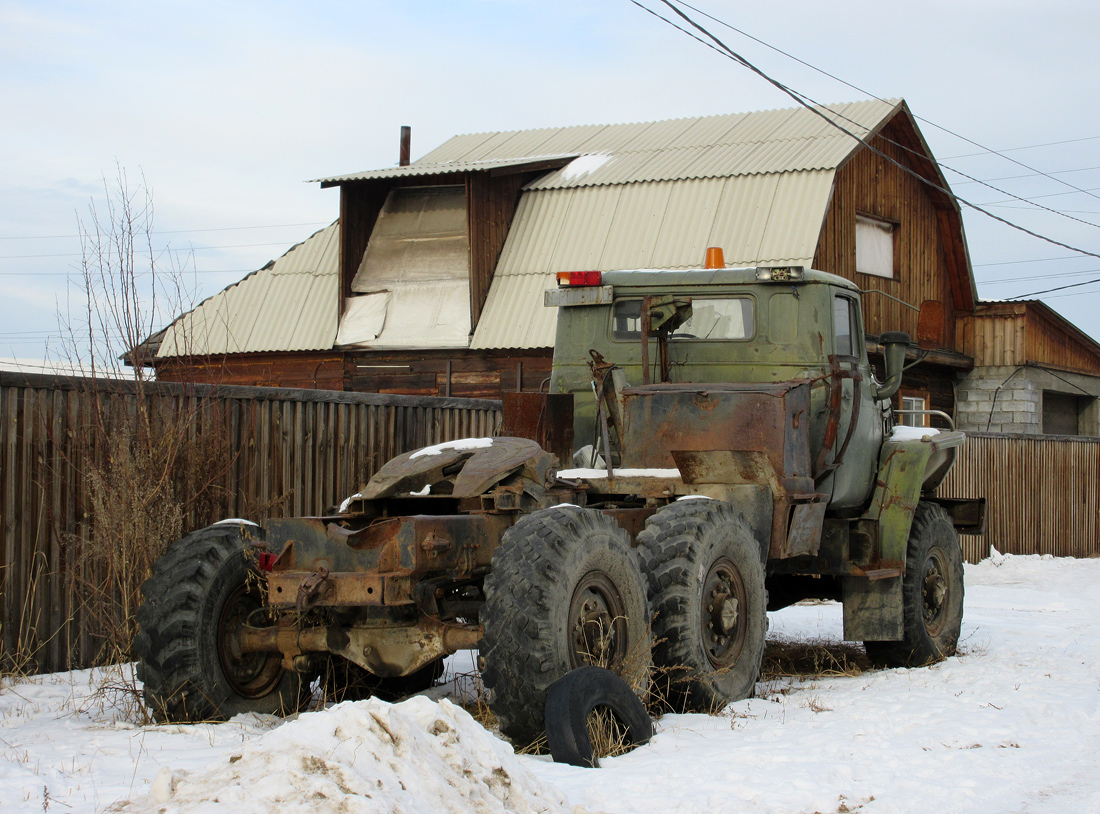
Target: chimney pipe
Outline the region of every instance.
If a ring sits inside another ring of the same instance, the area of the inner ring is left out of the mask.
[[[401,126],[401,132],[400,149],[399,166],[407,166],[410,164],[411,142],[411,126]]]

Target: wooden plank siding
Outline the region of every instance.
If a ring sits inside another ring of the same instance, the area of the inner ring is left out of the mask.
[[[0,372],[0,660],[6,668],[23,659],[33,669],[48,671],[87,666],[96,649],[97,631],[75,602],[71,583],[77,566],[72,555],[74,541],[90,542],[95,525],[88,474],[111,451],[107,440],[120,434],[138,410],[148,410],[160,423],[184,422],[188,442],[199,455],[225,456],[226,466],[215,472],[218,488],[184,507],[184,529],[199,528],[226,516],[257,520],[276,515],[308,515],[321,513],[358,489],[382,463],[404,451],[454,438],[493,435],[500,419],[500,402],[263,388],[191,386],[160,383],[137,386],[131,382],[77,380]],[[102,426],[96,416],[99,409],[106,418]]]
[[[1013,366],[1025,364],[1028,360],[1026,336],[1026,308],[1022,305],[1013,305],[999,313],[965,316],[956,323],[957,343],[962,351],[974,357],[976,366]]]
[[[467,174],[466,179],[466,190],[469,248],[471,326],[476,328],[490,287],[495,269],[516,211],[522,187],[539,173],[496,175],[482,172]]]
[[[347,389],[358,392],[401,393],[421,395],[500,399],[503,392],[538,391],[550,375],[552,363],[552,349],[511,351],[424,350],[420,351],[385,351],[348,353],[346,364]]]
[[[303,351],[238,354],[215,357],[178,357],[157,361],[157,377],[159,381],[244,386],[305,388],[328,390],[345,390],[345,355],[337,351]]]
[[[991,545],[1003,553],[1085,557],[1100,556],[1100,439],[1093,438],[967,433],[967,441],[961,449],[954,467],[937,494],[947,497],[983,496],[987,499],[988,527],[985,537],[965,536],[961,538],[966,559],[975,562],[987,556]]]
[[[1025,336],[1026,357],[1028,361],[1073,372],[1095,375],[1100,375],[1100,347],[1089,337],[1044,304],[1028,302],[1027,307],[1027,326]]]
[[[1100,375],[1100,345],[1040,301],[981,303],[975,313],[962,316],[956,324],[956,338],[961,350],[974,357],[976,366],[1013,366],[1033,364],[1089,375]]]
[[[826,217],[814,262],[814,267],[852,280],[863,289],[881,290],[916,306],[925,300],[937,300],[945,305],[945,325],[953,326],[959,303],[944,250],[940,211],[928,186],[870,150],[862,149],[837,172],[832,202]],[[856,272],[855,226],[857,213],[896,223],[895,244],[895,280]],[[917,336],[917,312],[885,297],[864,294],[862,307],[866,333],[876,335],[889,331],[901,330]],[[875,137],[871,142],[876,149],[903,164],[914,165],[914,160],[906,150],[882,137]],[[953,332],[945,329],[942,347],[951,350],[957,349]],[[894,129],[885,134],[894,141],[901,141]]]

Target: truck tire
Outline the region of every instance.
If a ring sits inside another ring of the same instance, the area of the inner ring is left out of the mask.
[[[218,524],[195,532],[172,544],[165,555],[155,563],[153,576],[142,585],[143,602],[136,616],[140,629],[135,641],[138,678],[143,682],[145,702],[153,717],[162,722],[222,720],[243,712],[286,714],[299,710],[307,698],[308,684],[299,674],[283,669],[280,653],[242,654],[234,649],[234,630],[263,603],[262,583],[238,528]]]
[[[570,507],[555,507],[523,517],[505,533],[492,559],[492,569],[485,581],[486,602],[481,617],[485,631],[480,650],[485,662],[483,680],[490,693],[490,707],[499,720],[501,732],[519,745],[531,744],[543,734],[546,696],[551,685],[573,669],[589,664],[605,667],[622,676],[640,696],[647,691],[650,659],[644,582],[630,547],[629,535],[614,520],[597,511]]]
[[[729,702],[751,696],[760,672],[767,630],[767,598],[761,549],[741,513],[729,503],[700,499],[674,502],[650,517],[638,538],[638,548],[648,583],[648,597],[652,620],[657,697],[675,711],[715,711]]]
[[[956,652],[963,612],[964,582],[961,547],[951,519],[942,507],[928,502],[920,502],[915,512],[907,544],[906,565],[902,588],[904,637],[902,641],[864,641],[868,657],[877,667],[920,667],[948,658]]]
[[[643,703],[620,677],[600,667],[584,666],[569,672],[550,687],[547,695],[545,714],[547,741],[554,761],[581,767],[596,768],[600,766],[588,727],[589,716],[597,709],[608,709],[622,727],[625,744],[634,747],[648,743],[653,735],[653,724]]]

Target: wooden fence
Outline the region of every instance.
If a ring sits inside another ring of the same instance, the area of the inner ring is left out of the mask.
[[[500,402],[466,399],[414,397],[270,388],[196,386],[77,380],[0,372],[0,661],[18,656],[28,669],[55,670],[88,665],[101,638],[74,595],[72,551],[89,542],[97,523],[90,473],[101,471],[115,449],[111,443],[145,416],[156,437],[184,436],[192,456],[178,454],[179,468],[198,471],[202,494],[181,504],[183,529],[200,527],[225,516],[260,520],[273,514],[304,515],[320,513],[353,492],[384,462],[403,451],[452,438],[493,435],[500,418]],[[990,544],[1005,553],[1100,556],[1100,439],[1017,436],[971,433],[940,493],[946,496],[986,496],[990,518],[986,537],[962,537],[968,562],[987,557]]]
[[[987,500],[988,525],[985,537],[965,536],[961,537],[966,561],[976,562],[989,555],[990,545],[1002,553],[1087,557],[1100,556],[1100,438],[1033,436],[968,432],[966,444],[961,449],[955,465],[939,492],[946,497],[984,496]]]
[[[144,419],[156,444],[176,445],[160,458],[199,475],[189,479],[200,493],[179,501],[184,531],[230,516],[259,520],[274,514],[305,515],[321,513],[355,491],[381,464],[400,452],[454,438],[492,435],[500,419],[500,402],[470,399],[417,397],[287,389],[104,381],[0,372],[0,658],[32,670],[56,670],[87,665],[102,638],[74,595],[73,552],[89,541],[97,523],[94,476],[112,465],[118,446],[111,443]],[[164,475],[138,467],[134,478]]]

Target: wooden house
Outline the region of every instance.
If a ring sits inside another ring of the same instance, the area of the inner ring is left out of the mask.
[[[963,376],[958,384],[958,427],[968,431],[1036,435],[1100,436],[1100,344],[1041,301],[980,302],[974,313],[963,316],[956,325],[958,347],[974,358],[974,368]]]
[[[864,297],[864,320],[874,352],[874,337],[886,330],[916,331],[916,311],[898,303],[943,302],[947,327],[937,348],[907,375],[906,404],[954,412],[953,381],[974,363],[952,326],[976,307],[975,287],[958,207],[905,102],[867,101],[808,110],[799,108],[634,124],[580,126],[456,136],[412,164],[321,179],[322,186],[340,189],[340,218],[280,258],[183,315],[153,340],[159,379],[324,388],[392,393],[493,397],[510,390],[537,390],[549,376],[556,313],[542,303],[556,271],[700,267],[707,246],[722,246],[729,266],[785,263],[812,266],[889,295]],[[860,137],[859,141],[830,124],[829,119]]]

